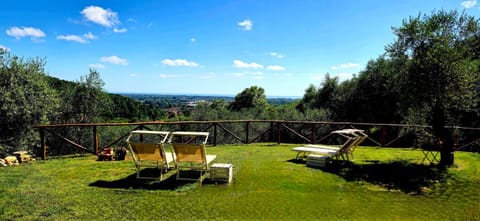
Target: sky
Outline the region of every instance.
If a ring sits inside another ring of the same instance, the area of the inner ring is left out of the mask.
[[[87,76],[91,68],[97,70],[105,83],[104,90],[113,93],[197,94],[210,95],[236,95],[246,88],[256,86],[264,88],[266,95],[272,97],[301,97],[310,85],[320,86],[327,73],[332,77],[337,77],[342,81],[352,78],[364,69],[368,61],[378,58],[385,52],[385,47],[396,40],[391,27],[400,27],[403,20],[423,14],[429,14],[436,10],[458,10],[479,18],[480,6],[476,0],[342,0],[155,0],[137,1],[101,0],[97,1],[81,0],[58,1],[54,0],[2,0],[0,10],[0,47],[12,54],[26,58],[44,58],[46,62],[45,69],[48,75],[70,81],[79,81],[82,76]]]

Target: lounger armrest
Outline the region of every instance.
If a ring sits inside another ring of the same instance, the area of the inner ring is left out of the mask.
[[[303,152],[320,153],[327,154],[331,153],[335,153],[339,150],[331,149],[325,149],[309,147],[301,146],[303,147],[297,147],[291,149],[294,151],[299,152]]]
[[[308,144],[310,145],[305,145],[305,147],[317,148],[322,149],[326,149],[337,150],[341,148],[337,147],[324,145],[318,145]]]
[[[206,161],[207,165],[211,163],[212,161],[216,159],[216,155],[206,155]]]

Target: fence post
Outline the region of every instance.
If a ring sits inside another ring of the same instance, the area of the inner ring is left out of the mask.
[[[247,121],[246,124],[245,129],[246,131],[245,144],[248,144],[249,142],[249,123],[251,122]]]
[[[42,126],[40,129],[41,146],[42,148],[42,159],[45,160],[46,160],[46,141],[45,130]]]
[[[312,130],[311,134],[312,132],[311,137],[311,142],[312,144],[316,144],[316,124],[312,123],[311,130]]]
[[[384,147],[386,142],[387,136],[387,129],[384,125],[384,127],[382,127],[381,132],[382,132],[381,145],[383,147]]]
[[[214,123],[214,130],[213,145],[216,146],[217,146],[217,123]]]
[[[273,142],[274,138],[273,131],[274,125],[272,121],[270,121],[270,125],[269,129],[270,127],[269,137],[268,141],[271,142]]]
[[[93,126],[93,132],[94,146],[95,152],[98,156],[99,150],[99,139],[97,131],[97,127],[95,126]]]
[[[281,136],[281,123],[279,122],[277,122],[277,144],[280,144]]]

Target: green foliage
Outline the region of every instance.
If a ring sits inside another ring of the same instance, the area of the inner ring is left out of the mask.
[[[433,131],[435,136],[445,141],[444,148],[442,152],[442,164],[447,165],[453,164],[453,144],[451,132],[447,130],[444,126],[458,124],[460,118],[456,115],[460,112],[468,111],[477,106],[478,98],[478,84],[480,76],[479,60],[469,44],[480,35],[480,22],[465,14],[454,11],[449,12],[439,11],[428,15],[413,17],[403,21],[402,26],[394,29],[397,36],[397,41],[387,47],[387,52],[391,58],[401,63],[405,73],[399,77],[398,89],[401,93],[401,101],[404,112],[405,119],[412,119],[408,114],[423,111],[427,111],[424,117],[426,122],[433,126]]]
[[[337,115],[336,119],[341,120],[360,122],[387,123],[398,123],[401,119],[398,109],[399,103],[398,94],[395,89],[396,79],[398,73],[393,63],[383,57],[379,57],[378,59],[370,61],[362,72],[355,78],[342,84],[339,91],[342,95],[337,103],[337,107],[340,111]]]
[[[480,23],[478,19],[456,11],[447,12],[443,11],[435,11],[428,15],[420,15],[404,20],[401,26],[393,29],[397,38],[395,42],[386,47],[386,54],[368,63],[365,69],[352,79],[339,83],[337,78],[332,78],[327,74],[321,86],[317,89],[312,85],[307,88],[304,96],[296,108],[303,112],[309,109],[326,110],[331,121],[346,121],[361,122],[423,124],[433,126],[433,131],[422,130],[412,131],[422,140],[430,141],[434,137],[441,138],[445,141],[442,159],[451,159],[441,163],[451,165],[453,161],[453,154],[447,158],[446,154],[453,152],[452,132],[445,129],[445,125],[454,125],[476,127],[480,126],[479,115],[480,83]]]
[[[120,119],[131,121],[154,120],[161,119],[165,117],[165,113],[159,107],[155,106],[150,102],[141,102],[137,101],[125,96],[117,94],[108,94],[112,102],[112,107],[108,110],[112,111],[105,116],[111,119]]]
[[[108,109],[112,106],[110,98],[107,94],[102,91],[104,84],[103,80],[100,78],[100,74],[94,69],[90,69],[89,75],[80,77],[80,81],[76,86],[73,91],[74,96],[71,97],[72,107],[72,111],[77,122],[82,123],[97,122],[102,119],[97,118],[105,113],[111,111]]]
[[[248,109],[248,108],[259,107],[259,108],[266,107],[268,103],[266,99],[265,92],[263,88],[256,86],[252,86],[249,88],[244,89],[241,93],[237,94],[234,100],[231,104],[229,108],[234,111],[238,111],[245,108]]]
[[[403,65],[407,71],[401,79],[399,84],[406,108],[424,105],[434,108],[440,108],[444,110],[455,109],[468,110],[476,105],[475,92],[475,85],[479,77],[479,64],[469,45],[464,43],[480,34],[479,21],[464,14],[460,14],[455,11],[449,12],[440,11],[429,15],[420,16],[403,21],[403,25],[395,30],[398,40],[387,48],[389,55],[394,59],[411,58],[403,61]]]
[[[318,89],[314,85],[310,85],[306,90],[302,100],[301,100],[297,106],[297,109],[303,112],[308,109],[322,109],[331,110],[336,109],[336,105],[338,101],[338,97],[339,83],[338,77],[332,77],[327,73],[324,80]]]
[[[158,119],[164,115],[158,108],[149,106],[126,97],[108,94],[103,91],[104,82],[96,70],[92,69],[88,75],[80,77],[80,82],[71,82],[48,76],[44,72],[45,59],[24,59],[4,51],[0,50],[0,122],[0,144],[2,148],[2,155],[9,154],[16,150],[29,150],[33,152],[38,151],[33,147],[39,144],[38,131],[32,129],[34,125],[53,123],[85,123],[114,121],[132,121]],[[85,146],[91,146],[92,131],[78,128],[56,128],[55,132]],[[50,155],[79,153],[74,148],[65,148],[65,143],[51,134],[47,134],[47,143]],[[110,130],[111,134],[104,134],[108,136],[119,133]]]
[[[33,125],[48,123],[50,118],[57,114],[57,110],[59,103],[59,99],[55,90],[49,87],[44,68],[45,61],[39,58],[26,60],[13,55],[0,49],[0,143],[8,147],[6,151],[27,149],[36,143],[37,139],[36,133],[33,129]]]

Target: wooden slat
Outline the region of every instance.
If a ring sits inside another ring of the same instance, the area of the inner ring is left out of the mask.
[[[68,143],[76,147],[86,151],[93,154],[97,154],[94,151],[90,150],[87,148],[79,144],[78,144],[71,140],[50,130],[50,129],[45,128],[46,131],[59,138],[62,139]]]
[[[311,143],[311,140],[302,135],[296,131],[294,130],[282,123],[281,125],[288,130],[299,137],[303,139],[309,143]]]
[[[229,130],[220,124],[218,124],[218,126],[232,136],[239,141],[243,143],[244,141],[243,139],[239,137]]]

